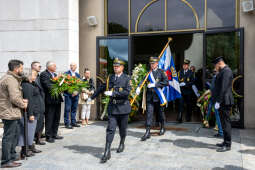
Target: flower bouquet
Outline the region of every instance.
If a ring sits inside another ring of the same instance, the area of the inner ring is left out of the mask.
[[[129,98],[131,103],[133,98],[134,98],[136,94],[136,90],[137,88],[144,79],[146,75],[148,72],[145,64],[139,64],[137,65],[136,65],[132,72],[131,81],[131,87],[132,87]],[[131,109],[130,117],[133,117],[138,110],[140,105],[140,102],[142,99],[143,98],[142,95],[138,95],[136,99],[132,106],[132,111]],[[147,87],[145,86],[142,87],[141,92]]]
[[[55,84],[53,84],[50,92],[52,97],[58,98],[62,93],[67,92],[70,94],[77,95],[83,90],[89,87],[89,86],[88,82],[85,82],[78,78],[74,76],[71,76],[67,74],[61,74],[60,76],[52,78],[52,82]]]

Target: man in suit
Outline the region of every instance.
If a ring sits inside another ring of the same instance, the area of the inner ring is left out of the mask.
[[[76,123],[76,115],[78,103],[79,97],[78,93],[76,92],[72,94],[71,94],[67,92],[64,93],[65,101],[64,118],[65,127],[69,129],[72,129],[74,127],[79,127],[81,126]],[[74,76],[78,78],[81,78],[79,74],[76,71],[77,67],[76,63],[71,63],[70,66],[70,70],[64,73],[69,75],[71,76]],[[69,115],[71,112],[71,123],[70,125]]]
[[[231,70],[225,63],[223,59],[223,57],[218,57],[214,60],[215,68],[218,72],[219,72],[216,77],[215,88],[215,109],[219,110],[221,119],[221,122],[223,130],[224,139],[223,143],[217,144],[216,145],[220,147],[217,151],[218,152],[223,152],[231,150],[231,123],[230,116],[231,108],[234,103],[234,100],[232,92],[232,85],[233,75]]]
[[[108,107],[108,124],[106,132],[106,142],[105,151],[103,156],[101,160],[102,163],[104,163],[111,158],[111,154],[110,150],[111,148],[111,144],[115,135],[116,127],[117,126],[119,127],[119,131],[120,137],[121,138],[119,146],[117,150],[117,154],[124,151],[124,144],[127,132],[128,118],[129,112],[130,114],[131,108],[130,103],[128,97],[131,89],[129,76],[124,73],[123,72],[125,63],[117,58],[116,58],[113,63],[114,71],[115,74],[109,76],[109,82],[99,87],[89,100],[93,99],[99,95],[100,93],[104,92],[105,95],[110,97],[110,101]]]
[[[46,141],[50,143],[54,143],[56,138],[57,139],[63,139],[63,137],[62,136],[58,136],[58,129],[60,120],[61,112],[61,102],[63,102],[62,96],[60,95],[56,98],[51,96],[50,91],[52,87],[53,83],[51,80],[52,78],[57,77],[56,70],[56,65],[53,61],[48,61],[46,64],[46,70],[41,73],[40,76],[40,81],[45,93],[45,129]]]
[[[149,81],[148,82],[146,94],[146,102],[147,108],[146,117],[145,128],[146,126],[146,131],[144,135],[141,139],[141,141],[144,141],[150,138],[150,131],[152,124],[154,110],[157,113],[158,119],[160,123],[160,130],[159,135],[164,135],[165,131],[164,124],[165,126],[165,117],[164,108],[166,107],[160,104],[160,99],[157,93],[156,92],[156,88],[161,88],[161,89],[166,86],[168,86],[168,79],[164,71],[164,70],[158,68],[158,61],[159,61],[158,57],[150,57],[150,66],[152,74],[155,80],[155,82],[153,83]],[[140,91],[139,87],[137,91],[136,89],[136,93],[139,95]]]
[[[180,72],[179,70],[178,76],[180,84],[182,98],[179,101],[179,113],[177,119],[177,121],[181,123],[182,121],[182,116],[184,109],[184,103],[186,103],[187,107],[186,120],[187,122],[191,121],[192,106],[191,99],[193,93],[192,86],[194,83],[194,78],[193,73],[189,68],[190,60],[184,59],[183,69]]]
[[[40,93],[40,97],[41,109],[42,109],[40,114],[38,116],[36,126],[35,134],[35,138],[34,138],[37,145],[45,145],[46,143],[41,141],[41,135],[43,131],[44,127],[44,123],[45,101],[45,94],[42,86],[40,81],[40,77],[39,74],[41,70],[41,66],[40,62],[36,61],[33,61],[31,64],[31,70],[37,72],[37,77],[35,81],[35,84],[38,88]],[[30,148],[32,152],[36,153],[40,153],[41,151],[35,148],[35,147],[34,143]]]

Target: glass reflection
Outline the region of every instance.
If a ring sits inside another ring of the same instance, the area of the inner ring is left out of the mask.
[[[235,0],[223,0],[225,1],[219,0],[208,0],[207,3],[207,8],[208,6],[207,13],[207,26],[208,28],[217,27],[234,27],[235,25],[235,5]]]

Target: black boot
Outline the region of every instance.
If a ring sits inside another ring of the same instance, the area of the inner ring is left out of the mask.
[[[182,113],[180,111],[177,118],[177,121],[180,123],[182,123]]]
[[[161,125],[159,135],[161,135],[159,136],[164,135],[165,131],[164,122],[162,122]]]
[[[42,151],[35,148],[35,144],[31,144],[33,145],[29,146],[29,150],[33,152],[34,153],[41,153]]]
[[[31,152],[33,151],[27,150],[26,152],[25,146],[22,146],[20,154],[21,160],[25,159],[27,157],[31,157],[35,155]]]
[[[111,157],[111,143],[107,142],[106,141],[105,151],[103,157],[101,159],[101,163],[104,163],[108,161]]]
[[[146,131],[144,135],[141,139],[141,141],[144,141],[150,138],[150,127],[148,127],[147,126]]]
[[[117,150],[117,153],[119,153],[123,152],[125,147],[124,143],[125,141],[125,137],[124,137],[122,138],[121,138],[119,146]]]
[[[36,141],[35,141],[37,145],[45,145],[46,143],[41,141],[41,132],[37,132],[39,133],[36,135]]]

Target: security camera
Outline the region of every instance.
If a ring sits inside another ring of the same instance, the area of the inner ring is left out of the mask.
[[[254,7],[253,0],[246,0],[242,1],[242,4],[243,12],[250,12],[254,10]]]
[[[89,26],[96,26],[97,24],[97,20],[95,16],[91,16],[87,17],[87,19]]]

